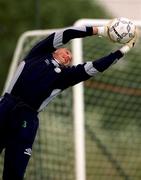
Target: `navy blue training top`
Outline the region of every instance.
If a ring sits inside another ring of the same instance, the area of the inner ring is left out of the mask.
[[[72,39],[76,38],[80,38],[93,35],[93,27],[71,27],[66,29],[55,32],[43,40],[37,43],[30,51],[21,63],[17,69],[7,92],[12,95],[21,99],[25,103],[30,106],[35,110],[40,111],[57,95],[62,91],[67,88],[76,84],[82,81],[84,81],[95,75],[97,72],[101,72],[108,68],[111,64],[122,57],[123,55],[119,50],[104,57],[97,60],[88,62],[74,66],[65,67],[60,65],[55,59],[53,59],[52,53],[58,48],[65,44]]]

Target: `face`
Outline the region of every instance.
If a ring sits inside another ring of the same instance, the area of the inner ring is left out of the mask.
[[[53,57],[61,64],[67,66],[71,64],[72,60],[72,53],[66,48],[61,48],[57,49],[53,54]]]

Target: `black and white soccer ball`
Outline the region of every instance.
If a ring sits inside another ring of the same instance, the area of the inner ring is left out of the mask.
[[[113,20],[112,21],[109,26],[109,37],[110,37],[112,41],[117,42],[123,44],[127,43],[128,42],[133,38],[134,38],[136,31],[136,27],[132,20],[131,20],[127,18],[122,17],[120,18],[116,18]]]

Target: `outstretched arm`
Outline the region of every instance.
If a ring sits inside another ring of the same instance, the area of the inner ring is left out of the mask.
[[[80,64],[76,66],[69,67],[66,69],[64,69],[64,75],[61,82],[59,82],[60,86],[62,86],[61,89],[65,89],[70,86],[72,86],[78,83],[86,80],[90,78],[91,77],[95,76],[97,73],[102,72],[108,68],[112,64],[118,60],[122,57],[123,57],[123,55],[120,50],[119,50],[115,52],[96,60],[92,61],[85,62],[84,64]]]
[[[37,56],[43,55],[48,53],[52,53],[54,51],[58,48],[65,44],[71,40],[75,38],[82,38],[88,36],[97,35],[98,31],[97,27],[88,27],[84,26],[82,27],[70,27],[66,29],[60,30],[53,33],[43,40],[38,43],[33,47],[29,53],[26,58],[29,58],[36,55]]]
[[[95,76],[97,73],[102,72],[109,68],[112,64],[117,62],[120,59],[134,46],[136,39],[137,38],[135,38],[130,41],[130,42],[125,45],[124,45],[118,50],[108,55],[96,60],[84,63],[85,64],[80,64],[76,66],[73,66],[64,70],[66,71],[62,81],[63,82],[62,85],[63,88],[61,89],[64,89],[70,86],[72,86],[78,83],[86,80],[93,76]]]
[[[99,72],[103,72],[105,70],[114,63],[115,63],[127,53],[133,48],[136,42],[137,36],[137,34],[135,34],[135,37],[130,41],[124,45],[118,50],[113,53],[109,54],[109,55],[99,59],[95,61],[91,62],[91,66],[86,65],[87,72],[90,72],[91,77],[92,76],[94,75],[92,71],[93,68],[97,70]]]

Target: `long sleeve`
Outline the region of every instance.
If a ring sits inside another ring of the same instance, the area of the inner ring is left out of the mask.
[[[65,44],[71,40],[75,38],[80,38],[88,36],[91,36],[93,34],[93,30],[92,27],[87,27],[83,26],[85,27],[72,27],[58,31],[55,32],[50,35],[49,36],[38,43],[33,47],[26,57],[26,59],[30,58],[34,56],[39,56],[44,55],[48,53],[52,53],[54,51],[58,48]]]
[[[70,67],[64,69],[61,77],[62,77],[59,82],[58,88],[60,85],[60,89],[65,89],[70,86],[72,86],[78,83],[86,80],[93,76],[95,76],[97,73],[102,72],[110,67],[113,63],[117,62],[117,60],[124,56],[123,55],[119,50],[115,52],[101,58],[93,61],[89,61],[85,63]]]
[[[123,57],[123,55],[120,50],[119,50],[115,51],[115,52],[108,55],[95,61],[93,61],[93,67],[99,71],[99,72],[103,72],[105,70],[114,63],[116,63],[119,59]]]

